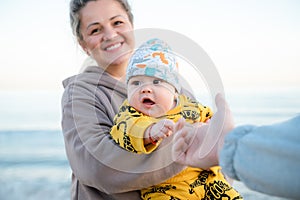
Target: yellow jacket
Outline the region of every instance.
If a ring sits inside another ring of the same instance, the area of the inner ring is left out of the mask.
[[[119,110],[119,113],[115,116],[114,121],[114,125],[110,133],[115,141],[123,148],[129,151],[136,153],[143,153],[148,154],[155,150],[159,143],[154,145],[150,144],[145,147],[144,144],[144,133],[148,126],[152,124],[157,122],[162,119],[170,119],[175,121],[176,123],[180,118],[185,117],[186,121],[191,123],[200,122],[204,122],[212,117],[212,112],[210,108],[202,105],[198,102],[187,97],[181,94],[178,98],[177,106],[173,109],[167,112],[166,115],[156,118],[150,117],[136,110],[131,106],[129,105],[127,100],[125,100]]]

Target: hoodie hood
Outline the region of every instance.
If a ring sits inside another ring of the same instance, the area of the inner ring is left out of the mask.
[[[121,93],[127,93],[127,91],[125,83],[118,81],[111,76],[100,67],[96,66],[89,66],[81,73],[77,75],[72,76],[64,80],[63,83],[64,88],[71,84],[76,84],[76,85],[82,82],[83,82],[90,85],[98,86],[102,86],[109,89],[117,91]]]

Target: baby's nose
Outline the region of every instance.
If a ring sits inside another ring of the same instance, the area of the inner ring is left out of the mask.
[[[144,93],[151,93],[152,91],[151,87],[149,85],[145,85],[142,89],[141,92]]]

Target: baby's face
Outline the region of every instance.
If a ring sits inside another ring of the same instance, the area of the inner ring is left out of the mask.
[[[136,76],[131,78],[128,82],[128,98],[129,104],[139,111],[149,116],[154,117],[159,117],[165,114],[176,105],[175,101],[176,95],[174,87],[168,83],[160,79],[155,77],[143,76]]]

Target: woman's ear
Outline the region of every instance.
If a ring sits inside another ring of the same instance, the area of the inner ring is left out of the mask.
[[[85,42],[82,40],[78,41],[78,42],[85,53],[89,56],[90,56],[90,54],[88,48],[86,46]]]

